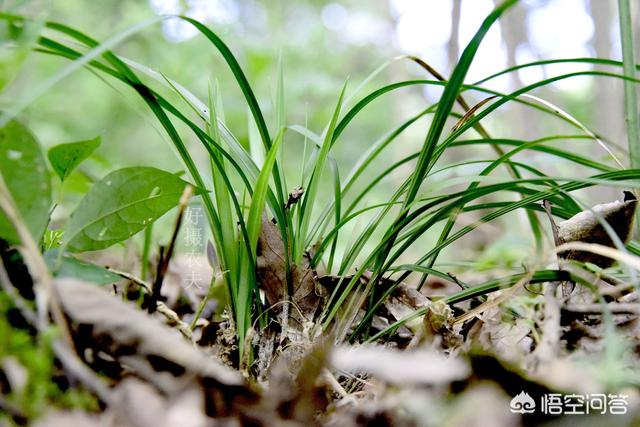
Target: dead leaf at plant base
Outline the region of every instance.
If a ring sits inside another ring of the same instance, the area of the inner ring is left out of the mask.
[[[315,274],[310,265],[309,257],[305,254],[301,266],[291,266],[291,282],[288,290],[286,271],[286,253],[279,228],[263,214],[261,232],[259,238],[257,252],[257,274],[259,287],[264,291],[271,310],[277,313],[283,312],[282,302],[290,300],[293,306],[289,310],[291,317],[301,322],[312,321],[320,304],[323,294],[321,285],[315,278]]]

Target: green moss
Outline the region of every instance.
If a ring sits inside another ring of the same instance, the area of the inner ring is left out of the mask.
[[[16,328],[10,324],[9,320],[11,312],[15,308],[5,293],[0,292],[0,370],[8,358],[13,358],[24,370],[26,374],[26,381],[22,388],[12,390],[4,397],[7,404],[29,420],[33,420],[42,414],[47,409],[53,407],[64,409],[73,408],[82,408],[86,410],[98,410],[98,403],[96,398],[79,386],[69,385],[65,381],[55,380],[59,378],[63,378],[61,369],[55,360],[51,344],[56,334],[53,328],[36,336],[31,335],[27,330]],[[11,421],[6,415],[0,413],[0,424]]]

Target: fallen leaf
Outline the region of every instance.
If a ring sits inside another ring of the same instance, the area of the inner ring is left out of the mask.
[[[133,304],[127,303],[92,285],[78,280],[65,278],[54,280],[54,286],[64,310],[73,322],[91,330],[90,334],[76,335],[76,345],[81,348],[95,348],[111,356],[121,363],[134,369],[138,375],[146,379],[160,389],[168,393],[184,385],[176,378],[209,378],[221,388],[240,389],[245,387],[242,377],[239,373],[227,367],[183,339],[176,330],[165,325],[159,320],[137,309]]]
[[[615,247],[612,239],[600,221],[605,220],[613,230],[622,242],[627,242],[631,234],[637,203],[635,196],[629,192],[625,192],[625,200],[597,205],[590,209],[581,212],[558,225],[558,236],[560,244],[575,242],[595,243],[611,247]],[[571,250],[558,253],[560,257],[566,259],[592,263],[602,268],[606,268],[612,265],[614,261],[610,258],[584,251]]]
[[[257,251],[257,274],[259,287],[264,291],[268,302],[273,311],[277,313],[284,311],[281,302],[288,300],[287,280],[286,275],[285,249],[279,228],[268,219],[266,215],[263,215],[261,232],[259,237]],[[314,279],[315,275],[310,266],[309,257],[305,255],[301,266],[291,266],[291,291],[290,299],[294,308],[290,308],[289,312],[291,317],[301,322],[312,320],[322,299],[321,285]]]

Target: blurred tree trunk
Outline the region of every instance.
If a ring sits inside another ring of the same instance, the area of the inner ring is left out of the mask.
[[[526,44],[528,41],[526,22],[527,8],[523,5],[517,5],[501,18],[500,23],[503,39],[507,52],[507,66],[510,67],[517,65],[516,53],[519,46]],[[519,88],[523,85],[518,72],[511,73],[512,84],[514,88]],[[497,5],[502,2],[497,0],[493,3]]]
[[[447,48],[448,60],[451,71],[457,63],[459,56],[459,36],[461,13],[461,8],[462,0],[453,0],[452,12],[452,16],[451,33]]]
[[[637,2],[632,2],[631,6],[633,22],[633,27],[635,31],[634,33],[635,53],[636,62],[638,62],[638,58],[640,58],[640,4]]]
[[[593,121],[596,133],[614,142],[621,143],[624,135],[623,121],[622,82],[614,79],[596,79],[594,96],[595,96],[593,113],[595,116]],[[592,40],[592,45],[595,51],[595,55],[600,58],[620,57],[620,52],[612,52],[613,41],[613,26],[616,16],[615,2],[611,2],[599,0],[589,0],[591,14],[594,24],[594,34]],[[596,67],[597,70],[603,67]]]
[[[626,145],[624,119],[622,81],[616,79],[596,78],[592,104],[594,118],[591,122],[594,132],[605,141],[610,141],[619,145],[625,149]],[[613,25],[617,22],[617,14],[616,2],[611,2],[599,0],[589,0],[589,6],[594,25],[594,31],[591,43],[597,57],[602,58],[608,58],[621,57],[621,52],[613,52],[614,41],[613,36],[615,34]],[[615,199],[620,195],[620,191],[613,188],[602,188],[598,195],[598,199]],[[598,157],[602,155],[602,151],[594,144],[591,152]],[[607,67],[596,66],[595,70],[602,69],[607,70]],[[615,70],[621,73],[623,69]]]
[[[526,24],[527,10],[526,6],[522,4],[518,4],[506,13],[499,22],[506,51],[507,59],[507,67],[512,67],[518,65],[517,60],[517,51],[519,47],[528,45],[528,32]],[[525,138],[526,139],[536,138],[535,125],[532,121],[532,116],[526,107],[519,107],[513,110],[510,120],[511,128],[520,130],[519,134],[513,136]],[[510,73],[511,81],[511,86],[513,90],[523,87],[523,83],[518,72]],[[494,0],[496,6],[503,2],[499,0]]]

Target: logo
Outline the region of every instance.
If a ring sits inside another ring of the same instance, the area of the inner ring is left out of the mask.
[[[510,403],[510,408],[511,412],[523,414],[528,413],[533,413],[535,410],[536,404],[532,397],[527,393],[522,391],[512,399]]]

